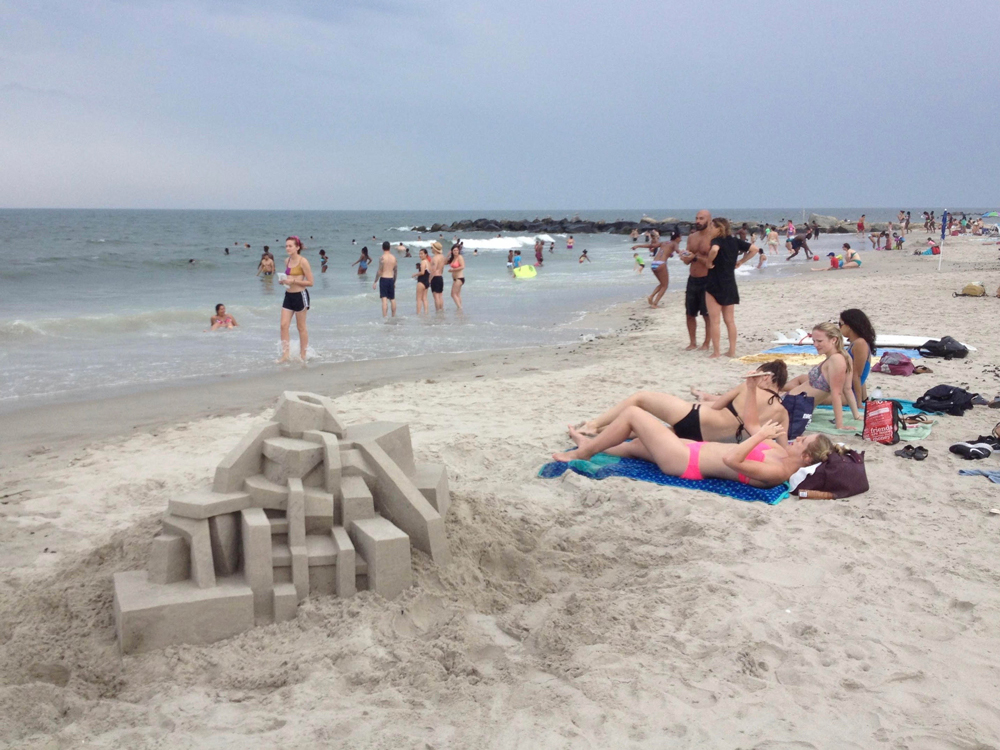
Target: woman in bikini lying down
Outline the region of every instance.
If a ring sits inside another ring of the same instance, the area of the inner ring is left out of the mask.
[[[815,433],[797,438],[789,444],[781,445],[775,440],[784,432],[782,426],[772,420],[760,426],[757,416],[755,392],[758,372],[747,376],[747,406],[744,422],[751,436],[739,445],[681,439],[653,415],[637,406],[629,405],[596,437],[588,438],[574,428],[570,428],[570,435],[578,447],[573,451],[552,454],[555,461],[586,460],[601,452],[623,457],[637,458],[653,462],[666,474],[686,479],[716,478],[734,480],[756,487],[767,488],[776,486],[786,481],[799,469],[825,460],[833,451],[842,451],[824,435]]]
[[[637,392],[599,416],[577,427],[582,435],[592,437],[600,433],[628,407],[636,406],[670,425],[679,438],[697,441],[706,440],[714,442],[739,442],[748,436],[745,420],[747,385],[741,384],[722,396],[711,396],[692,389],[701,402],[693,404],[674,395],[645,391]],[[760,365],[756,372],[754,393],[756,412],[762,421],[775,421],[787,431],[789,415],[781,402],[780,392],[787,380],[787,367],[782,360],[774,360]]]

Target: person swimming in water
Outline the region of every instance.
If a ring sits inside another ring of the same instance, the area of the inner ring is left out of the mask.
[[[586,249],[584,249],[581,255],[578,260],[578,263],[583,263],[584,261],[588,262],[592,262],[590,258]]]
[[[321,273],[326,273],[328,269],[328,264],[329,260],[325,250],[322,249],[318,252],[321,260]]]
[[[369,255],[367,246],[364,246],[361,251],[361,254],[358,260],[351,264],[353,266],[358,264],[358,270],[357,275],[365,275],[368,267],[371,264],[372,260]]]
[[[256,276],[271,277],[275,270],[275,266],[273,257],[269,252],[265,251],[260,260]]]
[[[210,330],[214,331],[221,328],[230,329],[237,327],[238,324],[233,317],[226,312],[225,305],[220,303],[215,306],[215,315],[210,317]]]

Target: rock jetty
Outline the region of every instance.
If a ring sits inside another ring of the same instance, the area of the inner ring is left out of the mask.
[[[491,233],[515,232],[537,234],[564,234],[579,235],[596,233],[629,234],[634,230],[643,233],[653,230],[659,231],[661,235],[667,235],[676,226],[683,236],[689,234],[693,222],[672,217],[660,219],[644,216],[638,221],[621,219],[613,221],[598,221],[582,219],[578,216],[570,218],[555,219],[551,217],[528,219],[509,219],[483,218],[446,223],[435,223],[429,226],[420,225],[412,228],[414,232],[459,234],[472,232]],[[822,215],[811,214],[809,222],[816,222],[824,233],[850,233],[855,231],[855,222]],[[886,229],[888,225],[883,223],[868,225],[877,232]],[[762,226],[757,222],[746,222],[751,226]]]

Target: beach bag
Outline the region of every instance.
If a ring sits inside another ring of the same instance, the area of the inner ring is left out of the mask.
[[[842,455],[834,452],[810,475],[797,485],[796,490],[811,490],[829,492],[836,498],[845,498],[861,494],[868,491],[869,487],[864,461],[865,453],[851,450]]]
[[[961,388],[948,385],[939,385],[930,389],[914,402],[914,406],[923,411],[945,413],[955,416],[962,416],[965,411],[972,409],[973,405],[973,399],[977,394],[972,394]]]
[[[890,400],[878,400],[870,399],[865,403],[864,424],[862,435],[863,439],[887,445],[893,445],[899,442],[899,429],[902,425],[901,412],[898,402]]]
[[[918,352],[924,357],[942,357],[947,360],[955,358],[964,359],[968,354],[968,349],[954,338],[946,335],[939,340],[930,340],[918,348]]]
[[[788,439],[792,440],[802,435],[811,419],[815,403],[814,398],[803,394],[792,395],[788,393],[782,400],[782,404],[788,412],[789,420]]]
[[[954,296],[982,297],[986,295],[986,291],[984,285],[977,283],[970,283],[965,285],[960,293],[953,293]]]
[[[872,371],[887,374],[905,376],[912,375],[915,367],[911,359],[906,355],[900,352],[885,352],[882,356],[879,362],[872,367]]]

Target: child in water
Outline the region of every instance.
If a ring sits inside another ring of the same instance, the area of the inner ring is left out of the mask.
[[[645,264],[643,259],[639,256],[638,252],[633,255],[636,265],[636,272],[641,274],[644,269]]]

